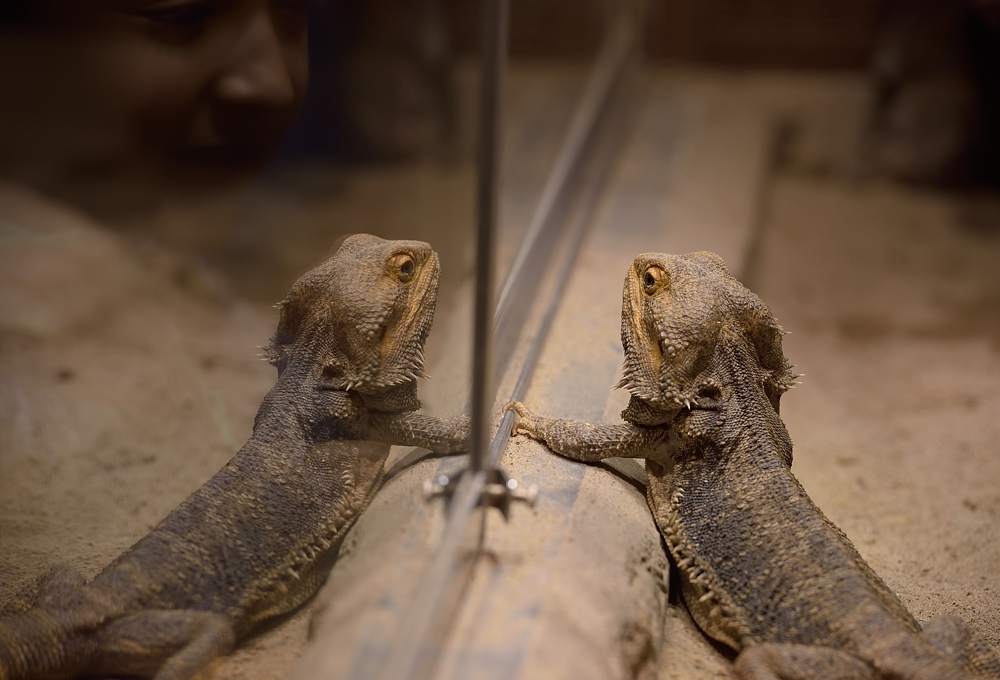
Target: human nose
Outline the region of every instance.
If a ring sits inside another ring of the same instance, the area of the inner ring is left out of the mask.
[[[225,67],[215,83],[215,94],[220,100],[234,104],[244,104],[273,107],[286,107],[295,104],[300,96],[286,49],[285,41],[276,28],[267,8],[259,8],[248,20],[234,45]]]

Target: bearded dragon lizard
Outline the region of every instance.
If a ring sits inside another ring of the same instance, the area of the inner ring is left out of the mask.
[[[55,570],[42,580],[16,616],[0,619],[0,680],[56,679],[100,675],[129,675],[175,680],[190,678],[228,652],[264,620],[295,609],[319,589],[336,557],[338,543],[377,490],[391,444],[425,447],[437,452],[457,452],[467,447],[468,423],[464,415],[448,421],[420,415],[415,381],[422,374],[424,342],[432,323],[439,276],[438,257],[426,242],[389,241],[365,234],[348,237],[332,258],[299,279],[281,304],[278,328],[265,353],[279,374],[256,414],[252,436],[233,459],[143,538],[88,583],[72,569]]]
[[[988,645],[957,617],[938,617],[922,628],[897,597],[875,574],[842,531],[823,515],[791,472],[792,443],[779,414],[779,400],[796,379],[780,345],[783,332],[764,303],[729,274],[721,258],[707,251],[687,255],[641,254],[634,261],[625,279],[621,331],[625,357],[621,383],[632,395],[619,426],[537,416],[518,401],[507,406],[520,414],[516,429],[546,443],[555,453],[589,463],[610,457],[646,458],[648,503],[680,576],[682,595],[692,617],[705,634],[738,652],[735,672],[745,680],[828,678],[960,679],[981,675],[1000,679],[1000,662]]]

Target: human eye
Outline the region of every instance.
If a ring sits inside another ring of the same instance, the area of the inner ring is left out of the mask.
[[[313,5],[318,4],[318,0],[272,0],[272,4],[275,8],[300,14],[306,14]]]
[[[163,1],[143,3],[134,10],[136,14],[157,25],[170,28],[183,28],[188,29],[197,27],[213,16],[218,10],[217,3],[213,0],[161,0]]]
[[[281,17],[278,20],[286,32],[297,33],[305,30],[310,8],[317,4],[317,0],[271,0],[272,11],[276,12],[276,18]]]

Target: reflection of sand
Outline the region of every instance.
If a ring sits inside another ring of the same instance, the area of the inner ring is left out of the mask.
[[[197,270],[183,260],[158,252],[139,253],[77,215],[6,190],[2,196],[4,230],[0,235],[0,286],[4,291],[0,335],[0,541],[0,600],[4,601],[31,576],[56,563],[70,563],[89,576],[132,543],[224,464],[249,434],[250,420],[271,381],[273,369],[257,360],[255,346],[267,339],[276,315],[243,303],[216,299],[198,284]]]
[[[778,178],[769,197],[763,243],[751,283],[791,333],[785,340],[787,354],[805,376],[803,385],[783,398],[783,414],[796,446],[794,470],[818,505],[848,534],[876,570],[922,621],[942,612],[962,616],[993,644],[1000,643],[1000,531],[1000,266],[1000,203],[873,185],[853,187],[838,181],[787,175]],[[6,304],[43,304],[37,300],[74,300],[92,310],[67,327],[42,321],[30,308],[20,322],[5,309],[0,337],[0,602],[50,565],[69,562],[90,576],[140,536],[218,469],[245,440],[261,397],[273,381],[273,369],[256,359],[256,349],[273,331],[274,310],[220,297],[188,260],[126,247],[85,225],[78,226],[80,244],[50,261],[61,276],[34,281],[40,296]],[[304,644],[307,617],[302,614],[256,638],[220,666],[217,677],[278,678]],[[679,642],[663,650],[664,677],[704,677],[717,667],[709,647],[694,643],[683,619],[672,617],[665,629]],[[26,258],[24,235],[5,225],[0,233],[0,258]],[[371,204],[370,197],[354,205],[349,196],[335,205],[344,223],[361,223]],[[114,284],[102,294],[89,276]],[[4,289],[12,271],[0,264]],[[399,180],[370,178],[372,187]],[[62,275],[80,266],[76,279]]]
[[[133,233],[123,239],[76,212],[23,189],[0,185],[0,603],[6,603],[37,575],[58,564],[73,565],[89,578],[143,535],[222,466],[249,437],[254,414],[275,377],[274,368],[258,359],[259,347],[272,335],[278,314],[270,305],[241,301],[201,259],[170,252]],[[469,220],[470,173],[464,169],[436,174],[414,168],[338,180],[339,190],[312,205],[306,218],[289,210],[293,224],[266,229],[261,216],[235,247],[259,266],[250,294],[276,302],[298,274],[324,258],[341,235],[364,229],[394,236],[443,241],[449,269],[436,320],[445,323],[456,284],[467,271],[455,262],[466,253],[468,229],[454,237],[456,213]],[[274,631],[255,639],[221,667],[220,675],[276,676],[289,667],[305,639],[308,608]],[[379,219],[372,218],[372,186],[384,199],[417,184],[430,207],[416,214],[401,204],[382,206]],[[253,273],[214,251],[237,285]],[[262,192],[264,199],[281,208],[281,197]],[[434,333],[427,354],[434,361]]]

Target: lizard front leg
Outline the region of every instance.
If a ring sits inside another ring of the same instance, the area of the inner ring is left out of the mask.
[[[584,462],[595,462],[612,457],[635,458],[652,458],[656,448],[667,439],[667,427],[642,427],[630,423],[616,424],[593,424],[571,419],[555,419],[533,414],[522,402],[513,402],[505,406],[505,410],[514,410],[519,417],[514,427],[513,433],[523,432],[547,444],[552,451],[569,458]]]
[[[391,413],[372,411],[370,418],[372,429],[370,438],[395,445],[408,446],[419,446],[440,454],[458,453],[468,449],[470,423],[468,416],[462,415],[449,418],[439,418],[411,412],[399,413]]]

